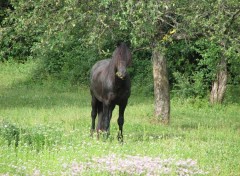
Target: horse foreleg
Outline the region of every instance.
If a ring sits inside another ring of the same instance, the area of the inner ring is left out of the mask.
[[[123,103],[125,104],[119,105],[119,115],[118,122],[119,128],[118,137],[118,141],[123,142],[123,131],[124,117],[124,113],[126,106],[127,103]]]
[[[104,103],[100,102],[99,101],[97,110],[98,116],[98,120],[97,133],[97,137],[99,140],[99,134],[103,129],[103,104]]]

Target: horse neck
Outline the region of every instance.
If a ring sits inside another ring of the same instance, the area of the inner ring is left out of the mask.
[[[109,64],[109,69],[108,67],[109,73],[109,74],[114,75],[115,75],[117,68],[117,60],[113,58],[111,58]]]

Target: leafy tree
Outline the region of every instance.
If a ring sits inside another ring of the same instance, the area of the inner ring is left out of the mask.
[[[183,31],[186,39],[192,39],[194,38],[198,40],[196,50],[199,54],[200,53],[206,66],[210,68],[215,75],[212,79],[212,87],[210,99],[212,103],[221,103],[223,99],[226,88],[227,80],[227,67],[228,63],[234,62],[239,56],[239,42],[238,27],[240,22],[239,18],[240,12],[239,7],[240,3],[235,0],[227,1],[223,0],[215,1],[185,1],[178,2],[180,5],[185,4],[190,8],[178,9],[177,13],[182,17],[181,23],[178,22],[179,30]]]
[[[34,1],[27,2],[29,1],[19,0],[21,1],[10,1],[14,9],[8,13],[9,17],[2,22],[2,28],[3,33],[1,37],[0,44],[1,49],[0,56],[1,61],[11,58],[18,61],[24,61],[27,59],[37,58],[41,60],[42,64],[36,74],[37,77],[44,78],[52,75],[73,81],[74,82],[78,81],[82,82],[86,82],[88,70],[96,58],[96,46],[90,47],[86,44],[89,37],[90,30],[92,26],[90,28],[89,22],[94,19],[97,14],[91,13],[91,7],[96,7],[96,3],[87,1],[84,3],[80,3],[77,1],[50,0]]]
[[[0,1],[0,25],[2,21],[6,16],[7,14],[6,10],[9,8],[11,8],[11,6],[8,0],[4,0]]]

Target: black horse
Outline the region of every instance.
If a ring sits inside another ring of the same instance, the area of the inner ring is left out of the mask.
[[[118,123],[119,127],[118,140],[122,141],[123,137],[122,133],[124,121],[124,113],[130,94],[130,86],[131,88],[130,78],[126,70],[126,69],[131,63],[131,53],[129,49],[125,43],[119,43],[113,54],[111,59],[107,59],[99,61],[92,67],[91,73],[91,77],[90,90],[92,97],[92,110],[91,115],[92,119],[91,134],[92,135],[95,129],[95,119],[98,114],[98,124],[96,129],[99,135],[100,131],[109,133],[110,127],[110,122],[115,105],[119,105],[119,112]]]

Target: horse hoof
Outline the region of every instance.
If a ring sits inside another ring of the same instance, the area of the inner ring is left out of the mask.
[[[90,137],[93,137],[93,133],[94,132],[90,131]]]
[[[122,143],[123,143],[123,136],[118,134],[118,136],[117,137],[119,142]]]

